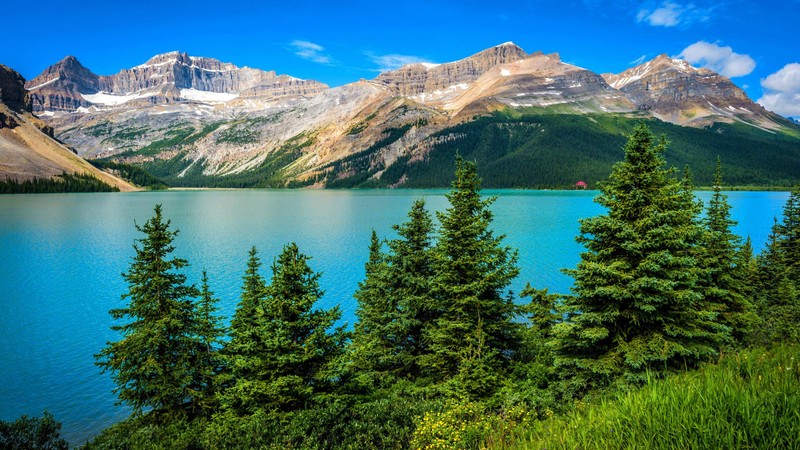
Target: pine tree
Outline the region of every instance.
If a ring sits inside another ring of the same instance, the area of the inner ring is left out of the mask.
[[[749,268],[740,254],[741,238],[730,230],[737,223],[730,219],[730,206],[727,201],[727,196],[721,192],[722,184],[721,162],[718,157],[715,174],[713,192],[704,221],[704,239],[700,247],[701,253],[700,259],[704,272],[701,282],[706,302],[715,310],[719,312],[718,321],[727,328],[731,339],[730,345],[741,346],[757,321],[751,300],[745,295]]]
[[[519,345],[520,324],[515,322],[516,308],[509,293],[504,292],[519,270],[516,265],[517,253],[501,245],[503,236],[495,236],[490,228],[493,216],[489,208],[494,198],[483,200],[480,196],[480,183],[474,162],[467,162],[458,157],[456,164],[456,176],[452,190],[447,196],[451,206],[443,213],[437,213],[441,225],[439,238],[433,252],[435,270],[432,291],[437,301],[434,325],[425,328],[425,339],[429,346],[428,353],[419,360],[423,370],[435,380],[443,381],[454,380],[456,388],[473,397],[482,397],[493,390],[498,379],[493,374],[502,373]]]
[[[388,287],[386,255],[381,250],[382,243],[374,229],[371,235],[368,260],[365,264],[365,279],[358,284],[358,288],[354,295],[357,302],[356,315],[358,319],[354,326],[353,340],[350,346],[353,371],[361,384],[369,388],[375,387],[379,383],[394,383],[390,378],[395,367],[393,356],[396,345],[396,337],[385,330],[386,325],[392,322],[397,314],[396,305],[391,303],[388,292]]]
[[[398,375],[407,378],[417,377],[420,372],[418,359],[430,352],[425,338],[426,328],[431,326],[436,318],[436,300],[433,296],[431,282],[435,274],[432,247],[433,221],[430,214],[426,209],[424,200],[417,199],[408,214],[409,220],[401,225],[394,225],[393,229],[397,232],[399,238],[388,241],[389,252],[387,256],[388,268],[388,290],[393,303],[398,304],[397,328],[396,332],[399,337],[397,351]]]
[[[358,302],[357,315],[359,319],[355,326],[352,348],[354,365],[361,377],[385,385],[391,385],[396,378],[415,379],[419,374],[417,359],[427,352],[422,330],[431,324],[434,309],[430,286],[430,280],[434,274],[431,253],[431,234],[433,230],[433,223],[423,200],[416,200],[409,213],[409,222],[393,226],[399,237],[388,242],[389,252],[385,254],[381,252],[377,234],[373,231],[370,248],[370,257],[365,266],[366,276],[355,295]]]
[[[136,229],[146,235],[133,246],[136,252],[128,272],[123,275],[130,289],[121,297],[128,300],[127,306],[109,311],[115,320],[127,320],[125,324],[111,326],[123,337],[119,341],[111,342],[96,356],[98,365],[105,371],[110,371],[117,386],[115,390],[121,402],[131,406],[135,414],[141,414],[144,409],[151,409],[157,412],[174,413],[188,409],[195,403],[197,393],[192,390],[193,381],[199,378],[195,364],[200,343],[197,336],[198,316],[193,299],[198,296],[198,291],[194,286],[186,284],[186,276],[179,271],[188,265],[187,260],[170,256],[174,249],[172,243],[178,231],[169,231],[170,221],[163,221],[161,206],[156,204],[153,217]]]
[[[218,301],[209,287],[207,273],[204,269],[202,273],[199,303],[197,309],[198,317],[196,333],[200,347],[197,352],[197,359],[194,364],[198,375],[194,389],[198,393],[199,405],[204,411],[210,411],[216,406],[217,384],[216,375],[220,372],[222,363],[219,349],[222,337],[225,333],[225,329],[221,322],[221,318],[217,315],[218,309],[216,305]]]
[[[765,248],[756,260],[758,293],[757,308],[760,317],[764,325],[758,334],[758,340],[765,344],[778,341],[800,342],[800,287],[800,247],[800,189],[794,188],[784,208],[782,221],[775,220]]]
[[[223,408],[242,414],[253,413],[263,400],[263,381],[264,375],[261,370],[261,360],[266,348],[261,338],[261,329],[263,325],[263,306],[267,290],[264,279],[259,272],[261,264],[256,247],[251,247],[243,281],[240,299],[230,325],[230,339],[224,346],[222,350],[224,369],[218,378],[218,384],[222,389],[219,394],[219,400]]]
[[[341,316],[338,306],[328,310],[313,309],[323,294],[318,282],[320,274],[312,271],[308,264],[309,257],[300,252],[296,244],[292,243],[285,247],[272,266],[273,277],[262,309],[263,322],[260,328],[260,337],[266,346],[261,365],[266,376],[264,395],[268,406],[284,411],[294,410],[303,407],[317,394],[329,392],[333,381],[331,364],[343,354],[345,340],[349,337],[343,327],[333,328]]]
[[[577,268],[565,271],[575,279],[572,296],[565,297],[561,311],[568,319],[554,327],[555,366],[560,373],[575,374],[573,388],[580,389],[621,380],[636,382],[643,380],[646,372],[691,367],[714,356],[722,336],[714,314],[705,304],[698,282],[699,273],[694,256],[702,232],[696,221],[698,205],[693,198],[686,178],[679,180],[666,168],[662,154],[667,146],[664,138],[657,142],[643,122],[636,127],[624,148],[625,160],[615,165],[608,180],[601,184],[601,193],[595,201],[608,209],[606,214],[581,221],[578,241],[586,247]]]

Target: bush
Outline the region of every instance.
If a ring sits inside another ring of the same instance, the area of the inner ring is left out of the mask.
[[[44,411],[42,418],[30,417],[23,415],[14,422],[8,422],[0,421],[0,449],[17,450],[35,450],[42,449],[55,450],[68,449],[68,444],[60,435],[61,423],[56,421],[50,412]]]

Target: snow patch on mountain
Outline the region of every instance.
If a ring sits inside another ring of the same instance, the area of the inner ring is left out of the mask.
[[[239,97],[239,93],[219,93],[199,90],[191,88],[193,89],[180,89],[180,95],[181,97],[188,100],[210,103],[224,103]]]
[[[80,94],[83,98],[92,103],[113,106],[120,105],[136,99],[151,97],[152,93],[135,93],[124,95],[116,95],[103,92],[100,92],[95,94]]]

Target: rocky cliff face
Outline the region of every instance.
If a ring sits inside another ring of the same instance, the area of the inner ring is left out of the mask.
[[[661,55],[652,60],[618,74],[603,74],[608,84],[624,93],[636,106],[638,110],[650,112],[662,120],[683,125],[703,126],[714,121],[724,121],[741,120],[769,128],[777,127],[776,117],[749,99],[745,93],[728,79],[712,71],[693,67],[684,61]]]
[[[10,179],[21,181],[37,178],[49,178],[65,173],[76,173],[89,174],[110,185],[115,186],[124,191],[135,190],[130,184],[110,174],[101,171],[91,165],[53,138],[53,130],[30,113],[31,108],[30,99],[24,87],[24,79],[16,72],[6,66],[0,65],[0,179]]]
[[[152,58],[143,64],[110,76],[98,76],[84,67],[73,57],[68,57],[47,69],[27,84],[28,89],[32,92],[34,112],[46,115],[77,111],[83,108],[133,108],[180,102],[225,103],[241,96],[264,101],[274,101],[290,97],[310,97],[327,89],[327,85],[311,80],[303,80],[269,71],[247,68],[242,68],[210,58],[195,57],[179,52],[169,52]]]
[[[12,110],[21,112],[31,110],[31,101],[24,87],[24,78],[17,72],[5,66],[0,64],[0,101],[6,105]]]
[[[405,96],[415,96],[425,93],[446,90],[452,86],[456,86],[463,83],[470,83],[476,80],[487,71],[493,67],[526,58],[527,53],[519,47],[512,43],[506,43],[488,49],[458,61],[436,65],[428,64],[414,64],[405,66],[397,70],[383,73],[374,80],[388,87],[395,93]]]

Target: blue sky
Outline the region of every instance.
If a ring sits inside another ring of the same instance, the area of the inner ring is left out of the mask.
[[[513,41],[527,51],[559,52],[563,60],[597,72],[619,72],[662,53],[682,57],[694,65],[709,67],[730,77],[754,99],[785,115],[800,116],[800,25],[800,0],[768,1],[721,0],[619,0],[615,1],[581,0],[511,2],[461,1],[379,1],[329,2],[295,1],[265,2],[217,1],[64,2],[36,1],[35,13],[4,21],[6,41],[0,48],[0,62],[21,72],[28,80],[65,56],[74,55],[93,72],[106,75],[143,63],[153,55],[179,49],[195,56],[209,56],[227,62],[325,82],[333,87],[377,75],[380,71],[413,61],[444,62],[456,60],[497,44]]]

